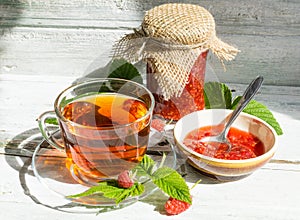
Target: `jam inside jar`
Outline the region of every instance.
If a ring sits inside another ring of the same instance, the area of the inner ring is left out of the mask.
[[[206,61],[208,50],[206,50],[199,55],[194,64],[189,74],[188,82],[185,87],[182,93],[179,97],[172,97],[168,100],[164,99],[163,95],[158,94],[159,89],[156,81],[153,76],[153,71],[149,65],[147,65],[147,86],[149,90],[153,93],[155,100],[154,115],[161,117],[167,120],[171,120],[176,121],[182,117],[192,112],[204,109],[205,105],[204,98],[204,83],[205,77]]]

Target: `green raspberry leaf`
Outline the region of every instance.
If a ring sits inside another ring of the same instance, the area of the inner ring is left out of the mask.
[[[131,187],[127,189],[122,189],[123,191],[119,194],[115,194],[111,196],[113,197],[109,197],[105,194],[103,195],[109,198],[115,199],[116,204],[118,204],[127,198],[131,196],[136,196],[141,195],[144,191],[144,185],[143,185],[139,183],[133,183],[135,184]]]
[[[132,187],[128,188],[127,189],[118,187],[117,181],[104,181],[106,182],[101,182],[96,186],[94,186],[83,192],[78,194],[68,196],[68,198],[76,198],[89,196],[99,194],[107,198],[116,200],[115,201],[117,205],[118,204],[130,196],[136,196],[141,195],[144,191],[144,187],[143,185],[139,183],[135,183]]]
[[[116,188],[117,184],[116,182],[112,181],[110,182],[100,182],[98,185],[94,186],[83,192],[78,194],[68,196],[68,198],[75,198],[84,197],[96,194],[101,194],[105,193],[110,197],[109,195],[116,193],[118,194],[118,193],[122,191],[122,188]]]
[[[282,135],[283,133],[282,129],[270,110],[264,105],[259,102],[255,100],[251,100],[248,104],[243,111],[247,113],[255,116],[263,120],[273,127],[277,134],[278,135]],[[241,98],[241,96],[239,96],[235,98],[232,105],[232,109],[234,109],[238,106],[237,105]]]
[[[192,202],[190,195],[190,190],[182,176],[176,171],[168,167],[161,167],[154,172],[151,178],[152,178],[153,183],[157,185],[160,189],[171,197],[188,203],[191,204]]]
[[[143,79],[137,68],[126,60],[122,58],[116,58],[111,60],[106,64],[106,65],[97,69],[86,75],[82,78],[81,78],[74,82],[77,83],[81,81],[86,79],[109,78],[118,78],[125,79],[137,82],[138,83],[143,84]],[[104,88],[101,89],[104,90]]]
[[[118,78],[130,80],[134,81],[141,84],[143,83],[143,81],[142,77],[139,72],[135,66],[128,62],[124,59],[114,59],[110,64],[110,68],[109,66],[110,72],[107,78]]]
[[[209,82],[204,84],[204,90],[205,108],[208,109],[231,109],[232,95],[231,91],[225,84],[217,82]]]
[[[160,188],[160,189],[171,197],[175,198],[179,200],[184,201],[191,204],[190,190],[189,189],[185,181],[179,173],[175,170],[171,168],[163,166],[163,163],[159,166],[157,166],[156,162],[150,157],[146,154],[141,162],[135,169],[138,173],[146,174],[151,178],[152,182]]]
[[[139,164],[135,169],[139,175],[141,175],[145,174],[151,176],[153,172],[156,167],[156,162],[149,156],[148,155],[144,155],[144,156],[142,160]]]

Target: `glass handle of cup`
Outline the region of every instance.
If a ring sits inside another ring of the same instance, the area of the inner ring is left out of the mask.
[[[40,115],[37,120],[40,131],[45,140],[51,145],[59,150],[65,151],[63,145],[56,140],[53,136],[53,135],[59,131],[59,127],[57,130],[51,132],[49,129],[50,127],[50,125],[46,123],[47,119],[57,119],[56,115],[54,111],[47,111]]]

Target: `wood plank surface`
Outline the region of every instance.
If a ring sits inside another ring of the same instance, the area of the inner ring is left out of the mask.
[[[298,219],[300,212],[299,205],[294,202],[300,200],[299,194],[290,192],[298,192],[299,172],[299,168],[292,170],[277,167],[271,164],[248,177],[240,181],[224,183],[217,183],[198,173],[192,168],[188,166],[189,175],[185,176],[190,186],[201,177],[202,183],[193,190],[194,205],[188,211],[173,217],[168,217],[164,214],[162,205],[166,199],[165,195],[158,191],[145,199],[133,205],[122,209],[105,212],[98,215],[94,213],[83,215],[67,212],[72,212],[72,208],[62,208],[57,195],[50,192],[42,185],[38,181],[32,174],[29,157],[18,158],[19,166],[15,167],[15,157],[8,155],[0,158],[0,164],[4,164],[0,168],[2,175],[10,175],[9,179],[1,178],[0,183],[0,204],[1,210],[6,210],[0,213],[1,219],[18,219],[22,216],[23,219],[39,219],[44,218],[46,213],[48,218],[55,219],[69,218],[76,219],[88,218],[91,219],[105,219],[117,216],[122,219],[127,219],[138,220],[142,218],[147,220],[154,219],[183,219],[192,220],[196,218],[215,219],[243,219],[247,220],[258,219],[291,220]],[[288,190],[285,188],[287,179],[291,180],[289,183]],[[68,211],[58,211],[60,208]]]
[[[140,25],[145,12],[155,6],[170,1],[148,1],[126,0],[109,1],[81,0],[74,1],[58,0],[49,1],[30,0],[8,1],[2,0],[0,4],[0,73],[43,75],[82,75],[93,61],[107,55],[112,44],[122,36]],[[184,1],[188,3],[200,4],[211,12],[215,16],[218,36],[225,41],[238,47],[242,51],[233,62],[227,64],[227,72],[223,73],[223,68],[213,55],[210,59],[210,64],[219,77],[221,81],[237,83],[243,83],[244,80],[251,79],[258,74],[264,75],[266,79],[265,83],[271,85],[285,85],[300,86],[300,62],[300,32],[299,23],[300,5],[298,1],[264,0],[244,1],[230,0],[230,1]]]

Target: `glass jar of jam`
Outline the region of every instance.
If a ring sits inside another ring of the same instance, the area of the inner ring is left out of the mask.
[[[188,83],[186,84],[184,89],[179,97],[172,97],[166,101],[162,94],[159,94],[159,87],[157,81],[153,76],[153,70],[151,69],[151,65],[147,65],[147,86],[153,94],[155,98],[156,103],[153,114],[168,120],[178,120],[182,117],[192,112],[204,109],[205,105],[204,98],[204,81],[205,77],[206,61],[208,50],[206,50],[199,55],[194,64],[189,74]]]
[[[220,40],[216,34],[214,18],[209,11],[197,4],[177,3],[167,3],[155,7],[146,12],[140,28],[134,29],[134,33],[127,34],[114,46],[114,57],[122,57],[130,62],[145,61],[147,65],[147,75],[146,80],[147,86],[155,97],[156,103],[154,114],[168,120],[177,120],[189,113],[203,109],[205,107],[203,90],[207,55],[209,50],[222,61],[229,61],[233,59],[240,50]]]

